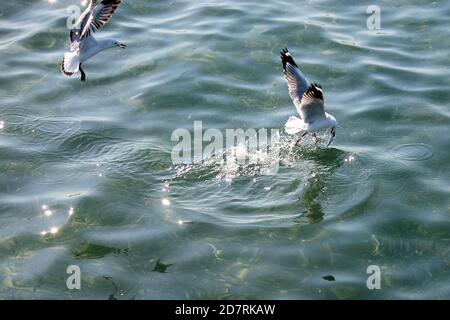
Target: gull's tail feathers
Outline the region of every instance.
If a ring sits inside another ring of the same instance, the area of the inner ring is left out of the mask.
[[[66,52],[61,62],[61,72],[66,76],[71,76],[77,72],[79,71],[79,66],[80,62],[79,58],[79,54],[78,50],[76,51]]]
[[[304,122],[303,120],[299,118],[294,116],[290,116],[285,125],[285,131],[289,134],[295,134],[301,131],[305,131],[309,128],[308,127]]]

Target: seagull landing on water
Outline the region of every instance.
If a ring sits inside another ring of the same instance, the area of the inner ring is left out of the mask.
[[[313,133],[317,144],[317,137],[315,132],[325,128],[331,128],[331,137],[327,145],[328,147],[335,137],[336,133],[337,121],[333,116],[324,111],[324,101],[322,87],[316,83],[310,84],[298,67],[287,48],[281,50],[281,58],[285,77],[288,87],[290,96],[301,118],[290,116],[285,125],[285,129],[288,134],[295,134],[301,131],[304,131],[301,137],[295,143],[296,146],[304,136],[309,133]]]
[[[122,0],[103,0],[100,2],[97,0],[91,0],[88,7],[82,14],[74,26],[70,31],[70,52],[66,52],[61,62],[61,70],[64,75],[71,76],[80,70],[81,76],[81,81],[85,81],[86,75],[81,67],[83,63],[98,53],[106,49],[116,47],[125,48],[127,46],[113,39],[97,40],[92,35],[109,21],[119,5],[121,4]]]

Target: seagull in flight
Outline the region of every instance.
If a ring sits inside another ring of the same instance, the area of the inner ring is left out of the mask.
[[[82,64],[95,55],[104,50],[115,47],[126,48],[125,45],[113,39],[96,40],[93,34],[108,22],[123,0],[90,0],[90,3],[70,31],[70,51],[65,53],[60,65],[62,73],[66,76],[71,76],[79,71],[81,74],[81,81],[84,82],[86,78],[85,73],[82,68]]]
[[[310,84],[295,62],[287,48],[281,50],[281,58],[285,79],[287,83],[289,94],[295,106],[300,117],[290,116],[285,125],[285,129],[288,134],[295,134],[301,131],[304,131],[301,137],[295,143],[296,146],[304,136],[309,133],[313,133],[317,144],[317,137],[315,132],[325,128],[331,128],[331,137],[327,145],[328,147],[335,137],[336,133],[337,121],[333,116],[324,111],[324,101],[322,88],[319,84],[315,83]]]

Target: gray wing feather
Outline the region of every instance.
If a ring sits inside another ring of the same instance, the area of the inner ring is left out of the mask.
[[[93,11],[96,4],[97,0],[91,0],[88,6],[83,12],[80,16],[75,24],[71,30],[71,41],[77,40],[72,38],[72,31],[76,31],[76,30],[80,31],[83,30]],[[78,34],[81,35],[81,34],[82,33]]]
[[[96,32],[98,30],[108,22],[120,4],[121,4],[122,0],[103,0],[91,8],[90,14],[86,16],[82,24],[81,31],[81,39],[88,37],[92,33]],[[94,1],[93,0],[94,4],[98,1]]]
[[[324,104],[323,94],[321,86],[313,82],[305,92],[302,97],[301,101],[298,107],[299,112],[304,122],[308,123],[312,122],[316,119],[320,118],[325,117]]]
[[[299,105],[302,99],[303,94],[306,92],[309,87],[309,82],[300,70],[291,55],[288,49],[286,48],[281,51],[281,57],[285,79],[288,86],[290,96],[295,105],[299,110]]]
[[[81,41],[81,32],[89,19],[91,15],[96,4],[97,0],[91,0],[88,7],[82,13],[73,27],[70,31],[70,38],[71,46],[70,44],[71,51],[77,50]]]

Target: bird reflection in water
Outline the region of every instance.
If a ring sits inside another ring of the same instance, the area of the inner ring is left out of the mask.
[[[314,224],[323,221],[324,217],[323,207],[322,206],[320,200],[321,195],[327,190],[328,183],[328,179],[333,173],[337,169],[342,165],[346,154],[345,152],[334,148],[328,148],[324,149],[316,149],[312,152],[302,152],[302,160],[313,163],[311,171],[306,181],[306,186],[300,198],[300,200],[305,209],[303,213],[295,222],[301,224]]]

